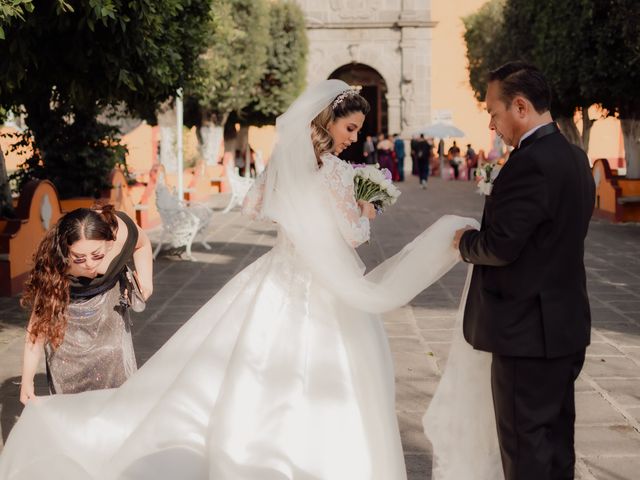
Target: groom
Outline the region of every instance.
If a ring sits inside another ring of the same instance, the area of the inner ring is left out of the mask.
[[[492,193],[486,199],[480,231],[467,229],[456,232],[454,243],[464,261],[475,265],[464,315],[464,336],[473,348],[493,353],[491,379],[498,435],[506,480],[557,480],[574,478],[574,424],[575,418],[574,383],[583,365],[586,347],[590,341],[590,315],[584,264],[584,242],[594,204],[594,185],[586,153],[565,140],[549,113],[550,91],[546,80],[536,67],[520,62],[511,62],[490,73],[485,105],[491,117],[489,127],[509,145],[516,147],[494,182]]]

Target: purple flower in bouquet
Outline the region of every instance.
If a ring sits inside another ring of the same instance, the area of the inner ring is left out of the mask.
[[[379,213],[386,207],[394,204],[401,193],[397,187],[393,185],[391,172],[387,169],[380,169],[373,165],[365,165],[363,166],[354,166],[355,170],[354,181],[354,192],[356,201],[362,200],[373,204]]]

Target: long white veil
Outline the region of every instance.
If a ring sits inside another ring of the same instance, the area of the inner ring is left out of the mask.
[[[404,305],[424,289],[436,281],[459,261],[459,254],[450,245],[456,229],[469,225],[477,225],[476,220],[453,216],[442,217],[396,255],[363,277],[364,267],[357,254],[341,235],[337,221],[327,203],[327,193],[322,185],[311,139],[311,121],[342,92],[350,87],[340,80],[328,80],[307,89],[277,121],[277,139],[273,154],[265,173],[265,189],[262,215],[278,223],[299,254],[324,285],[345,302],[357,309],[374,313],[381,313]]]

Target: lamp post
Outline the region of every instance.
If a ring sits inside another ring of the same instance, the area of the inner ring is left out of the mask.
[[[184,167],[183,152],[183,101],[182,96],[183,92],[182,88],[177,90],[176,103],[176,123],[177,165],[177,188],[178,198],[180,202],[184,201],[183,180],[183,171]]]

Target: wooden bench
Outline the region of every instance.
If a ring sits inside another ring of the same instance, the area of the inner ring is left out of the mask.
[[[640,222],[640,179],[629,179],[615,175],[611,168],[607,159],[599,159],[594,162],[592,170],[596,187],[596,199],[594,209],[594,216],[600,218],[606,219],[613,222]]]
[[[3,227],[0,233],[0,296],[12,296],[22,292],[24,284],[33,266],[33,256],[41,240],[50,226],[56,223],[62,214],[62,209],[57,191],[53,184],[47,180],[38,181],[34,179],[25,184],[19,197],[16,209],[16,218],[1,221]]]

